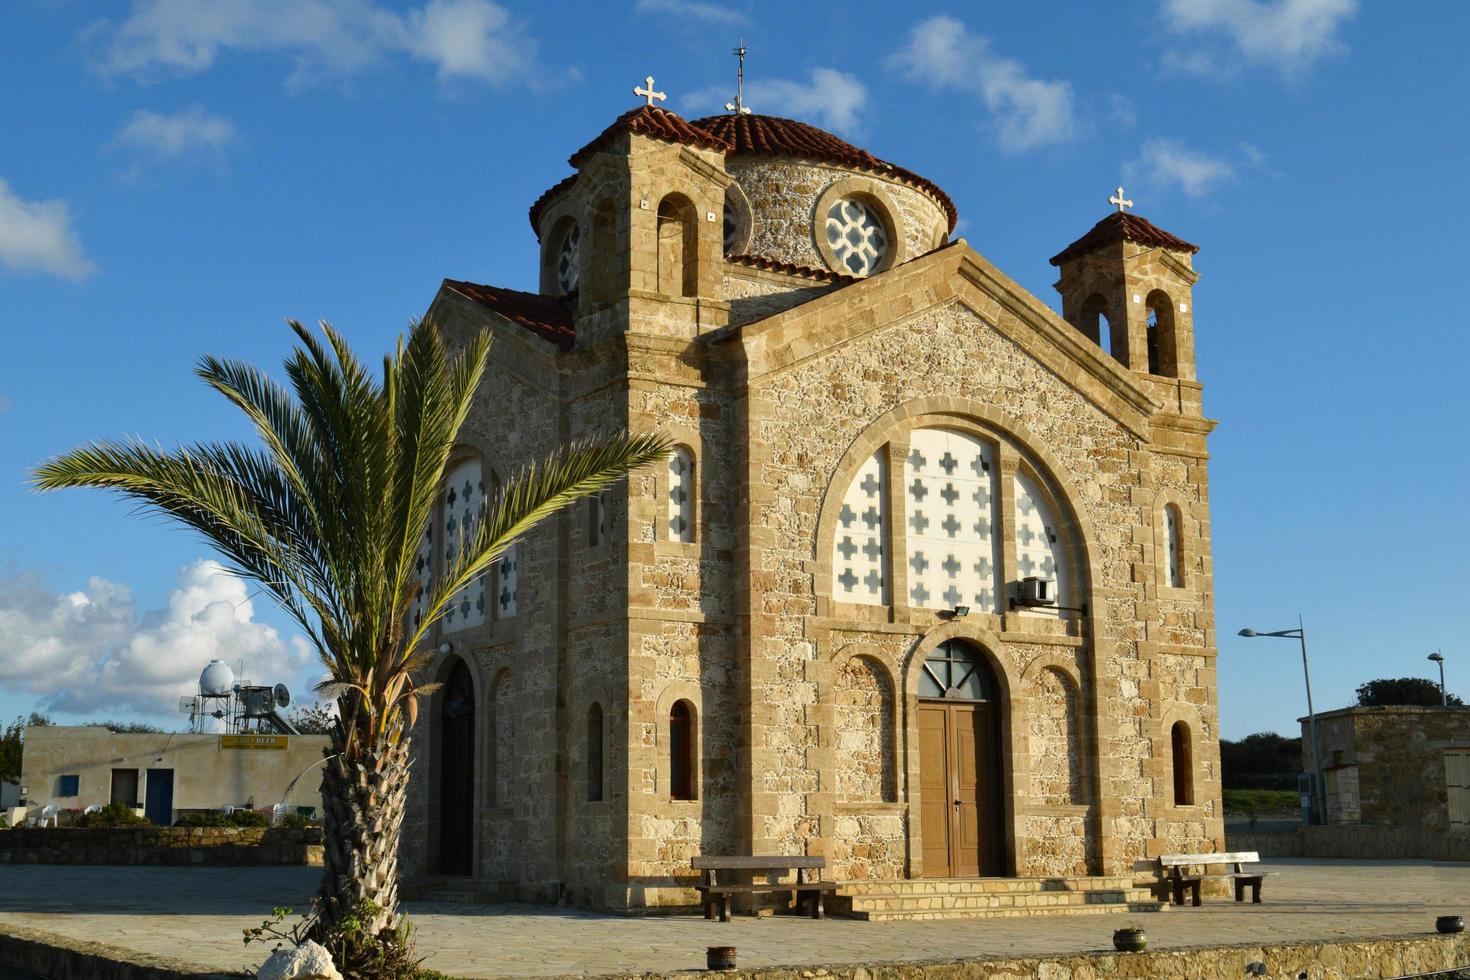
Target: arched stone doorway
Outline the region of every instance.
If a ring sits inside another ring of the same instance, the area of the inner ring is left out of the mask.
[[[463,660],[457,660],[446,680],[440,697],[439,718],[440,728],[438,769],[439,803],[439,871],[446,875],[473,875],[474,765],[476,697],[470,670]]]
[[[982,650],[968,641],[952,638],[930,651],[921,669],[918,687],[922,872],[925,877],[969,877],[1005,874],[1003,780],[1001,764],[1001,690]]]

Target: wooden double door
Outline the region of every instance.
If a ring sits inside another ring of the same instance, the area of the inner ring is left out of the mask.
[[[1004,875],[1003,822],[999,744],[999,719],[994,702],[920,702],[918,709],[919,726],[922,869],[923,877],[959,877]]]

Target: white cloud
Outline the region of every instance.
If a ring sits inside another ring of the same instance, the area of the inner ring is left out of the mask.
[[[829,68],[816,68],[811,71],[807,82],[779,79],[761,79],[745,82],[743,101],[756,112],[808,121],[828,128],[851,133],[860,127],[860,115],[867,105],[867,88],[855,76]],[[734,85],[728,89],[707,89],[690,92],[678,101],[694,111],[718,111],[734,94]]]
[[[158,717],[174,717],[179,696],[197,693],[198,675],[209,659],[244,660],[249,677],[257,682],[300,681],[314,660],[306,643],[297,636],[288,641],[270,626],[254,621],[249,583],[227,573],[216,561],[202,560],[182,569],[165,608],[138,615],[127,587],[95,576],[84,591],[58,594],[36,572],[19,572],[0,577],[0,687],[35,695],[46,710],[106,716],[129,714]]]
[[[38,272],[75,280],[86,278],[96,272],[96,266],[85,254],[82,244],[71,226],[68,205],[62,200],[26,201],[15,193],[4,179],[0,177],[0,266],[19,272]]]
[[[636,14],[649,15],[670,15],[675,17],[721,24],[740,24],[746,19],[742,13],[720,5],[699,0],[636,0],[634,9]]]
[[[319,75],[347,75],[360,72],[395,55],[408,55],[432,64],[442,79],[469,78],[500,84],[527,74],[535,59],[535,42],[505,8],[486,0],[435,0],[402,15],[374,0],[230,0],[135,0],[131,14],[120,23],[101,21],[88,32],[99,48],[98,66],[105,74],[155,75],[159,72],[186,75],[204,71],[231,52],[285,54],[295,60],[294,83]]]
[[[202,106],[196,104],[171,115],[143,109],[135,112],[118,132],[111,145],[129,148],[161,158],[175,158],[196,150],[219,152],[236,136],[233,124],[227,119],[207,113]]]
[[[1323,57],[1346,50],[1337,35],[1342,25],[1358,11],[1358,0],[1163,0],[1162,11],[1167,28],[1178,34],[1224,40],[1229,55],[1211,47],[1169,52],[1169,64],[1181,70],[1204,75],[1230,75],[1241,61],[1267,65],[1290,77],[1300,74]]]
[[[949,89],[978,96],[989,113],[999,146],[1006,152],[1018,153],[1068,141],[1080,133],[1072,87],[1064,80],[1043,80],[1031,76],[1021,61],[993,54],[987,37],[970,33],[961,21],[944,15],[928,18],[913,29],[907,45],[889,58],[889,64],[907,76],[937,90]]]
[[[1156,192],[1170,188],[1178,188],[1191,197],[1197,198],[1206,196],[1222,183],[1232,180],[1236,175],[1236,166],[1225,158],[1190,149],[1178,140],[1162,138],[1150,138],[1143,144],[1139,156],[1123,165],[1125,178],[1142,184]]]
[[[0,394],[0,415],[2,415],[9,411],[13,406],[13,400],[8,396]]]

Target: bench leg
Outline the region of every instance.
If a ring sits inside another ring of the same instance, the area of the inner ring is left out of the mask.
[[[1252,889],[1252,904],[1261,904],[1261,899],[1260,895],[1262,883],[1262,879],[1256,879],[1251,883]]]
[[[721,907],[720,922],[729,922],[731,915],[731,897],[729,894],[721,895]]]
[[[1202,905],[1201,892],[1202,882],[1197,879],[1191,882],[1192,894],[1192,905],[1198,907]]]
[[[1235,897],[1234,900],[1238,903],[1243,901],[1244,897],[1244,892],[1247,882],[1242,879],[1236,879],[1233,881]]]
[[[715,903],[713,898],[707,896],[703,902],[704,908],[704,917],[708,920],[713,920],[715,917]]]
[[[824,892],[820,890],[813,893],[813,907],[812,918],[820,920],[824,917]]]
[[[1174,881],[1170,883],[1172,887],[1172,903],[1180,906],[1184,905],[1184,890],[1187,882],[1182,881]]]

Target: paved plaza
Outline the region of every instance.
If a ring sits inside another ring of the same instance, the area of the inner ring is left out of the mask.
[[[706,945],[737,945],[742,967],[1072,954],[1108,948],[1112,929],[1129,923],[1145,926],[1154,948],[1334,940],[1432,932],[1436,914],[1470,914],[1470,864],[1441,864],[1419,861],[1357,862],[1285,859],[1266,862],[1279,875],[1268,878],[1259,907],[1215,898],[1201,907],[1150,913],[983,920],[872,923],[838,919],[739,917],[725,925],[694,916],[626,917],[512,905],[479,906],[418,902],[407,905],[426,964],[459,977],[593,975],[703,968]],[[44,866],[6,866],[0,891],[0,925],[19,926],[197,964],[202,970],[258,966],[266,951],[241,946],[241,929],[261,923],[275,904],[305,908],[319,871],[311,868],[205,869]]]

